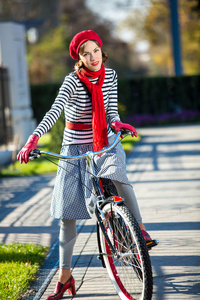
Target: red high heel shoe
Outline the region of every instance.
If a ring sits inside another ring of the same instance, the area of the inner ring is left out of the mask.
[[[45,300],[49,300],[58,299],[62,298],[62,297],[66,290],[68,290],[68,292],[70,295],[74,295],[76,294],[75,285],[75,281],[73,277],[74,276],[71,276],[68,281],[64,284],[57,282],[54,292],[47,297],[46,298]]]
[[[149,234],[144,230],[142,230],[143,238],[144,236],[145,241],[152,241],[152,240]]]

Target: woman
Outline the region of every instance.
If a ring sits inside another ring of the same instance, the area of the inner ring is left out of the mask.
[[[73,59],[78,61],[75,66],[75,71],[66,76],[57,96],[54,103],[34,132],[28,139],[27,143],[17,156],[20,162],[28,163],[30,151],[36,148],[39,138],[51,128],[55,124],[64,108],[65,114],[65,126],[61,154],[66,155],[77,155],[92,150],[96,151],[101,149],[111,143],[115,137],[112,128],[117,132],[123,129],[127,129],[131,131],[133,136],[138,136],[135,128],[128,124],[124,124],[120,122],[117,105],[117,76],[115,71],[104,67],[104,63],[107,59],[107,55],[102,50],[102,41],[98,35],[92,30],[83,31],[75,35],[70,44],[70,54]],[[92,213],[91,193],[88,193],[81,184],[65,171],[62,168],[58,168],[51,206],[50,215],[61,220],[59,241],[60,269],[59,278],[53,293],[46,298],[46,300],[61,298],[67,289],[75,295],[75,281],[70,272],[72,255],[76,237],[76,220],[81,219],[87,219],[91,217]],[[145,239],[151,239],[144,227],[134,192],[132,187],[126,175],[125,155],[120,142],[116,147],[109,152],[95,158],[96,172],[100,177],[111,179],[121,197],[125,198],[127,205],[134,215],[141,229]],[[76,174],[83,183],[87,180],[86,172],[83,171],[85,164],[85,160],[76,161],[76,166],[69,164],[66,169],[72,174]],[[64,163],[60,160],[59,165],[62,167]],[[100,169],[103,164],[104,166],[103,170]]]

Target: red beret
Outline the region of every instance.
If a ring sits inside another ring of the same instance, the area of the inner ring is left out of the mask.
[[[87,30],[80,32],[75,35],[72,40],[69,47],[71,57],[75,60],[79,60],[79,49],[81,45],[85,42],[89,40],[93,40],[97,41],[100,45],[101,48],[103,44],[103,43],[98,34],[91,30]]]

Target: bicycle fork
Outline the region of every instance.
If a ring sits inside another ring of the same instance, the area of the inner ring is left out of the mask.
[[[118,258],[124,256],[130,256],[130,253],[127,253],[122,255],[121,253],[119,254],[118,250],[114,236],[114,226],[111,225],[113,229],[113,234],[112,232],[113,238],[113,245],[110,238],[104,225],[104,223],[106,219],[100,207],[96,206],[95,211],[95,212],[97,219],[97,237],[99,252],[97,259],[101,260],[102,264],[102,265],[104,268],[106,267],[104,263],[103,257],[104,255],[111,256],[115,258]],[[104,253],[102,252],[101,243],[100,239],[99,230],[101,230],[103,234],[110,249],[110,254]],[[108,200],[105,202],[110,203],[112,202],[112,200]],[[132,256],[132,253],[131,254]]]
[[[104,214],[100,207],[100,204],[104,202],[106,200],[103,194],[100,186],[99,181],[96,177],[92,175],[91,178],[92,183],[95,191],[96,196],[98,200],[95,207],[95,213],[97,220],[97,239],[99,251],[99,254],[97,258],[102,261],[102,266],[105,268],[101,246],[100,238],[99,233],[99,228],[101,229],[110,248],[112,255],[114,256],[116,255],[116,251],[111,242],[109,237],[108,236],[106,229],[104,225],[104,222],[106,219]]]

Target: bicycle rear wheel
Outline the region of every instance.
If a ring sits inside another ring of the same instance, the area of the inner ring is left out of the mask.
[[[147,248],[140,229],[136,220],[124,203],[117,205],[113,203],[107,203],[103,205],[102,210],[105,216],[104,225],[109,238],[116,251],[115,255],[112,254],[109,246],[101,229],[99,232],[102,252],[104,261],[110,278],[120,298],[124,300],[130,299],[139,300],[150,300],[152,297],[153,284],[151,264]]]

